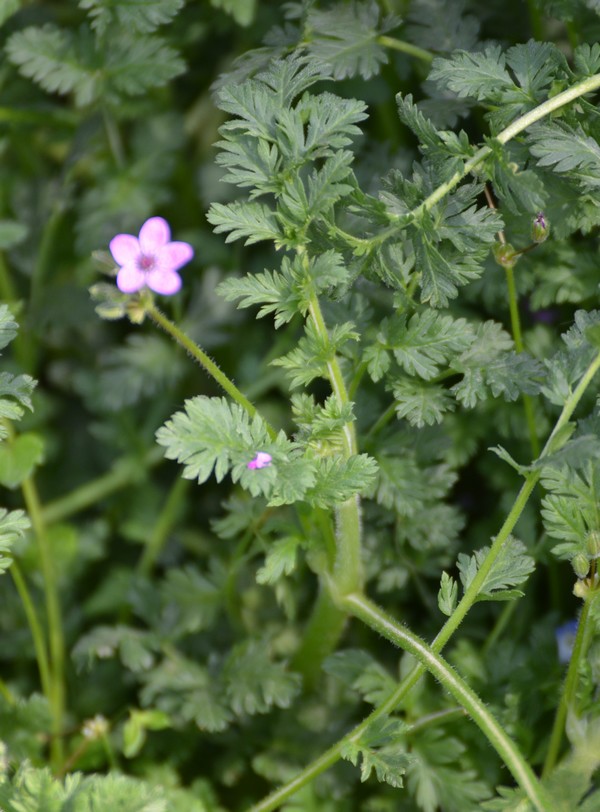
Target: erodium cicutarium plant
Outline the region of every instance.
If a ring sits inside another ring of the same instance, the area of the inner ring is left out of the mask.
[[[10,4],[0,13],[6,62],[0,87],[5,163],[0,230],[0,344],[8,349],[2,374],[0,481],[7,489],[0,522],[2,652],[0,659],[0,808],[9,812],[126,809],[153,812],[348,812],[593,811],[599,808],[600,538],[600,282],[598,246],[600,15],[592,0],[469,3],[464,0],[346,0],[285,3],[82,0],[77,4]]]

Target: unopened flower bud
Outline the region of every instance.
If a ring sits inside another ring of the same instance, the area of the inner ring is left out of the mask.
[[[545,241],[549,235],[550,231],[550,226],[543,212],[539,212],[534,218],[532,224],[532,229],[531,233],[533,242],[540,244]]]
[[[600,530],[592,530],[588,533],[586,543],[587,553],[591,558],[595,559],[600,557]]]
[[[513,268],[519,257],[512,246],[508,243],[497,242],[494,246],[493,252],[497,263],[505,268]]]
[[[585,553],[577,553],[570,562],[576,575],[580,578],[584,578],[588,574],[590,567],[590,563],[588,558]]]
[[[577,580],[574,585],[573,590],[573,594],[577,597],[584,599],[587,595],[589,591],[589,587],[585,580]]]

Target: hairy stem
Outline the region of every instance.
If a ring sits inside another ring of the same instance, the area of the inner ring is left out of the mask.
[[[544,765],[542,775],[545,777],[550,774],[558,758],[562,740],[568,711],[573,705],[575,700],[579,668],[589,643],[592,631],[590,620],[590,609],[592,604],[598,597],[598,591],[590,595],[584,602],[578,623],[576,635],[559,706],[556,714]]]
[[[361,553],[361,527],[360,508],[358,496],[354,496],[336,507],[336,558],[332,576],[336,591],[342,594],[359,589],[362,582]],[[346,386],[337,357],[333,355],[327,363],[328,375],[332,389],[340,405],[344,406],[350,403]],[[324,345],[326,347],[329,340],[328,332],[317,297],[312,296],[309,305],[309,316]],[[357,445],[355,429],[353,422],[347,422],[343,429],[345,458],[357,453]]]
[[[371,238],[359,238],[344,232],[336,226],[332,226],[331,230],[343,239],[357,251],[363,253],[370,250],[396,234],[426,211],[430,210],[461,182],[464,178],[480,166],[483,161],[492,153],[492,147],[485,145],[478,149],[470,159],[445,182],[438,187],[418,206],[407,214],[399,215],[388,214],[391,225]],[[548,116],[581,96],[600,88],[600,73],[581,81],[570,88],[550,98],[513,122],[494,138],[503,146],[533,124]]]
[[[538,812],[551,812],[553,807],[550,799],[520,751],[482,701],[468,685],[443,658],[416,635],[395,621],[363,595],[358,593],[345,596],[342,600],[342,605],[355,616],[387,639],[411,654],[426,668],[459,703],[468,713],[500,756]]]
[[[152,303],[147,303],[145,310],[150,319],[168,334],[181,346],[187,351],[224,390],[230,397],[244,409],[251,418],[258,416],[257,409],[201,348],[197,345],[181,330],[172,322]],[[264,423],[271,438],[276,439],[277,431],[262,417]]]

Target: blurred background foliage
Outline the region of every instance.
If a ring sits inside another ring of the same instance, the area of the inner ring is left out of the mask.
[[[287,381],[269,361],[294,348],[293,338],[216,296],[215,287],[228,276],[274,266],[272,248],[226,244],[205,221],[208,204],[232,200],[236,190],[221,182],[214,144],[225,115],[214,106],[211,88],[231,70],[237,82],[269,58],[297,47],[301,15],[312,14],[306,50],[333,65],[336,94],[366,100],[370,115],[356,144],[356,172],[366,191],[376,194],[385,171],[408,168],[418,155],[415,138],[398,119],[395,95],[413,93],[437,126],[463,127],[474,142],[488,131],[480,110],[448,93],[443,98],[427,79],[431,56],[545,36],[568,54],[574,44],[599,38],[598,4],[576,0],[524,4],[521,0],[398,0],[328,3],[274,3],[263,0],[161,0],[135,3],[116,0],[3,0],[0,11],[0,295],[22,327],[3,360],[5,370],[37,378],[33,409],[19,425],[33,439],[18,459],[0,460],[5,506],[23,507],[19,483],[34,472],[58,581],[67,650],[67,710],[62,771],[120,769],[163,788],[169,809],[242,809],[317,755],[366,711],[333,660],[316,691],[299,699],[299,677],[284,666],[297,648],[316,586],[302,563],[286,578],[254,577],[273,539],[280,544],[279,574],[293,568],[296,530],[285,511],[271,512],[227,485],[185,483],[154,443],[155,431],[193,394],[219,394],[212,382],[152,326],[100,320],[87,289],[100,279],[108,242],[117,232],[137,233],[144,219],[157,214],[170,221],[174,238],[192,243],[196,259],[183,269],[184,291],[169,304],[171,315],[206,350],[275,425],[290,431]],[[367,573],[379,598],[428,638],[440,627],[436,598],[440,572],[497,531],[518,481],[513,470],[483,450],[499,441],[518,454],[528,439],[520,405],[494,401],[446,422],[442,465],[437,427],[424,427],[415,441],[415,468],[394,472],[406,481],[405,505],[396,492],[395,516],[365,505]],[[535,730],[546,726],[561,673],[554,646],[554,626],[574,613],[570,574],[551,561],[531,504],[520,523],[518,536],[536,547],[545,572],[519,606],[521,633],[495,648],[484,642],[505,616],[497,605],[481,609],[449,656],[493,704],[531,759],[538,758]],[[534,355],[549,353],[577,307],[591,306],[597,295],[597,238],[578,233],[521,261],[517,282],[525,312],[526,345]],[[0,729],[11,764],[29,757],[37,767],[46,763],[49,712],[40,696],[35,654],[20,597],[6,575],[0,583]],[[459,810],[477,809],[501,774],[494,755],[478,752],[477,774],[465,744],[479,735],[459,717],[449,723],[445,745],[435,744],[437,731],[415,734],[409,746],[418,755],[401,808]],[[397,794],[372,782],[357,789],[355,771],[344,763],[320,778],[287,810],[396,810]],[[483,277],[468,287],[457,308],[510,325],[502,270],[490,258]],[[354,625],[344,643],[372,651],[378,691],[408,663]],[[28,536],[14,548],[38,609],[43,616],[39,553]],[[430,681],[411,695],[407,713],[417,718],[442,707]],[[133,792],[142,810],[146,791],[116,780],[109,788],[85,787],[108,802]],[[503,211],[514,244],[526,244],[531,223]],[[359,416],[365,426],[382,411],[374,396]],[[393,34],[414,46],[414,53],[399,50],[381,38]],[[99,713],[109,720],[108,732],[83,727]],[[529,684],[543,685],[540,704],[526,703]],[[367,30],[363,45],[344,48],[343,30],[351,43]],[[420,511],[410,509],[417,485],[421,490]],[[548,270],[546,250],[560,258]],[[551,424],[540,410],[540,433]]]

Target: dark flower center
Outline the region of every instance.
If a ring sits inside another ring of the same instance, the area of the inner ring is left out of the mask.
[[[138,268],[142,271],[149,271],[153,269],[155,265],[155,257],[141,254],[137,261]]]

